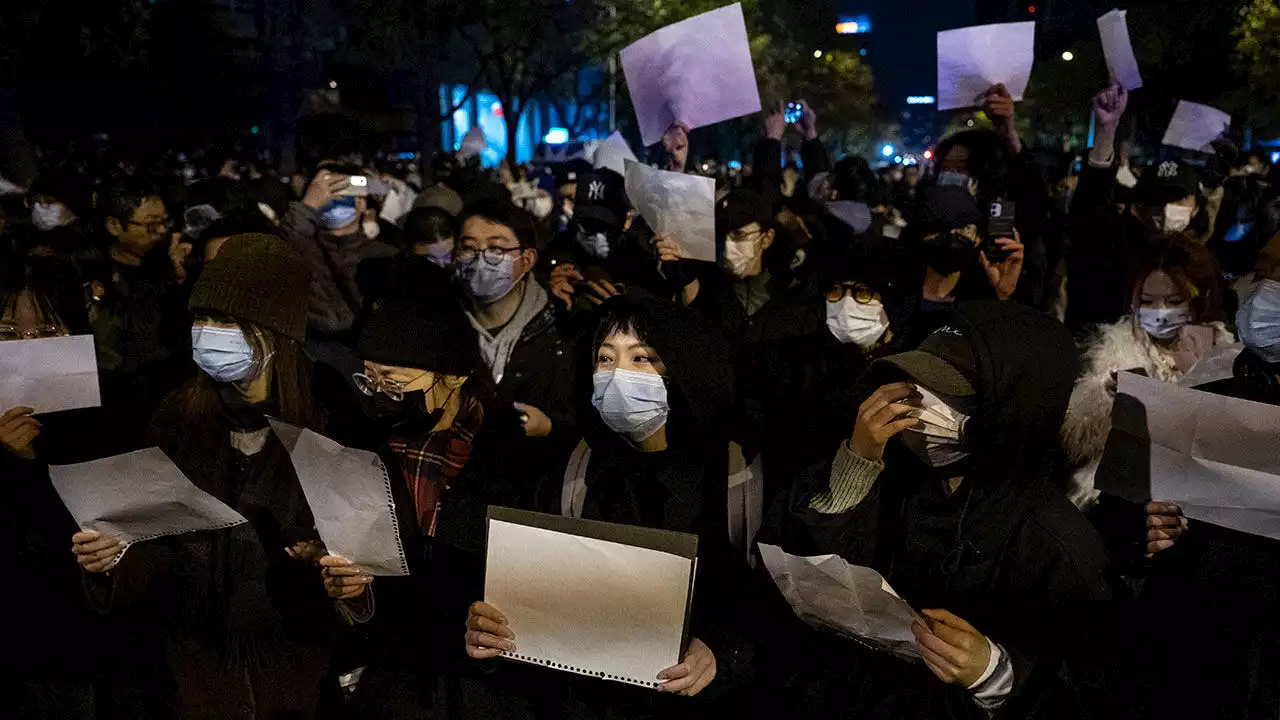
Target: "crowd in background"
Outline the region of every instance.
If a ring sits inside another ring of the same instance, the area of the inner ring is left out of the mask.
[[[983,101],[994,126],[945,137],[927,164],[874,168],[860,156],[829,157],[812,107],[793,125],[767,112],[753,159],[738,169],[692,160],[687,128],[675,124],[652,154],[664,169],[716,174],[716,261],[695,261],[631,209],[621,174],[588,160],[486,171],[473,148],[418,160],[325,147],[308,172],[282,176],[257,153],[170,153],[154,160],[122,157],[104,142],[41,150],[38,176],[0,194],[0,341],[92,334],[97,348],[102,407],[36,416],[29,408],[0,408],[0,526],[12,573],[4,598],[13,641],[0,668],[0,716],[54,718],[1271,717],[1280,711],[1280,547],[1272,540],[1189,519],[1172,502],[1128,503],[1095,489],[1120,371],[1175,383],[1214,353],[1239,353],[1203,390],[1280,406],[1280,170],[1223,137],[1207,153],[1156,153],[1140,168],[1119,135],[1128,95],[1114,86],[1095,97],[1096,141],[1080,158],[1026,148],[1016,129],[1014,99],[999,85]],[[493,659],[520,644],[519,628],[482,600],[486,510],[491,504],[698,534],[700,546],[688,648],[654,691]],[[137,542],[122,557],[120,539],[76,527],[49,483],[47,468],[159,446],[195,484],[250,520],[235,528]],[[324,549],[286,451],[265,420],[271,416],[379,454],[389,470],[410,576],[377,579]],[[923,617],[912,629],[924,663],[912,663],[801,623],[751,555],[757,541],[800,555],[834,554],[878,570]],[[745,533],[732,518],[728,477],[750,465],[763,476],[761,517]]]

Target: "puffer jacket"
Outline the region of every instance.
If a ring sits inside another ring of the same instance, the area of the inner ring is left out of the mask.
[[[1085,511],[1097,501],[1098,493],[1094,488],[1094,477],[1110,431],[1114,392],[1108,389],[1111,372],[1143,368],[1151,378],[1166,382],[1177,382],[1185,374],[1177,368],[1172,356],[1150,341],[1144,332],[1135,332],[1135,323],[1131,316],[1100,329],[1086,348],[1082,360],[1082,372],[1075,384],[1062,431],[1062,439],[1068,462],[1073,469],[1068,485],[1068,496],[1075,505]],[[1219,322],[1209,323],[1215,330],[1214,346],[1235,343],[1235,337]]]

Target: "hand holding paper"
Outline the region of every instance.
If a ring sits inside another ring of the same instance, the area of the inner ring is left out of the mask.
[[[1021,101],[1029,80],[1034,60],[1035,22],[1023,22],[975,26],[937,33],[938,111],[974,107],[981,104],[988,89],[1002,83],[1015,101]]]
[[[913,622],[928,626],[888,585],[874,569],[849,564],[837,555],[806,557],[793,556],[772,545],[759,544],[760,556],[778,588],[801,620],[814,627],[830,630],[842,635],[855,637],[870,645],[907,659],[920,659],[920,654],[912,628]]]
[[[760,111],[760,101],[741,6],[736,3],[667,26],[621,50],[620,58],[645,146],[655,145],[674,124],[683,123],[690,130]]]
[[[628,198],[654,231],[677,244],[683,257],[696,260],[715,261],[715,182],[713,178],[657,170],[640,163],[629,162],[626,169],[625,186]]]

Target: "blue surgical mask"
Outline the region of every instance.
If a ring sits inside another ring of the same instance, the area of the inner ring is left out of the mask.
[[[1259,357],[1269,363],[1280,363],[1280,281],[1265,279],[1249,288],[1244,299],[1241,303],[1236,316],[1240,341]]]
[[[666,386],[661,376],[621,369],[609,371],[598,371],[593,374],[594,389],[592,403],[607,426],[615,432],[624,435],[637,442],[649,438],[665,425],[669,411]]]
[[[238,328],[226,328],[203,325],[194,325],[191,332],[193,360],[197,366],[214,380],[225,383],[242,381],[256,377],[270,356],[259,363],[242,330]]]
[[[339,229],[347,226],[354,222],[358,216],[354,198],[341,198],[328,202],[319,212],[321,225],[331,230]]]
[[[428,246],[425,256],[432,263],[442,268],[447,267],[452,263],[453,257],[453,251],[452,247],[441,245]]]
[[[947,171],[940,171],[937,176],[936,185],[940,187],[959,187],[969,191],[971,182],[969,175],[963,172]]]
[[[473,300],[482,304],[492,303],[505,296],[511,291],[515,283],[514,274],[514,257],[509,254],[504,256],[501,263],[495,266],[490,264],[481,253],[470,264],[457,266],[457,277],[464,292]]]

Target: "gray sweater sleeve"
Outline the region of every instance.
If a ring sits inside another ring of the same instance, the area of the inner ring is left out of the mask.
[[[853,453],[847,442],[842,442],[838,448],[833,461],[827,489],[816,494],[808,504],[811,509],[823,514],[841,514],[855,507],[868,495],[884,466],[881,462],[867,460]]]

